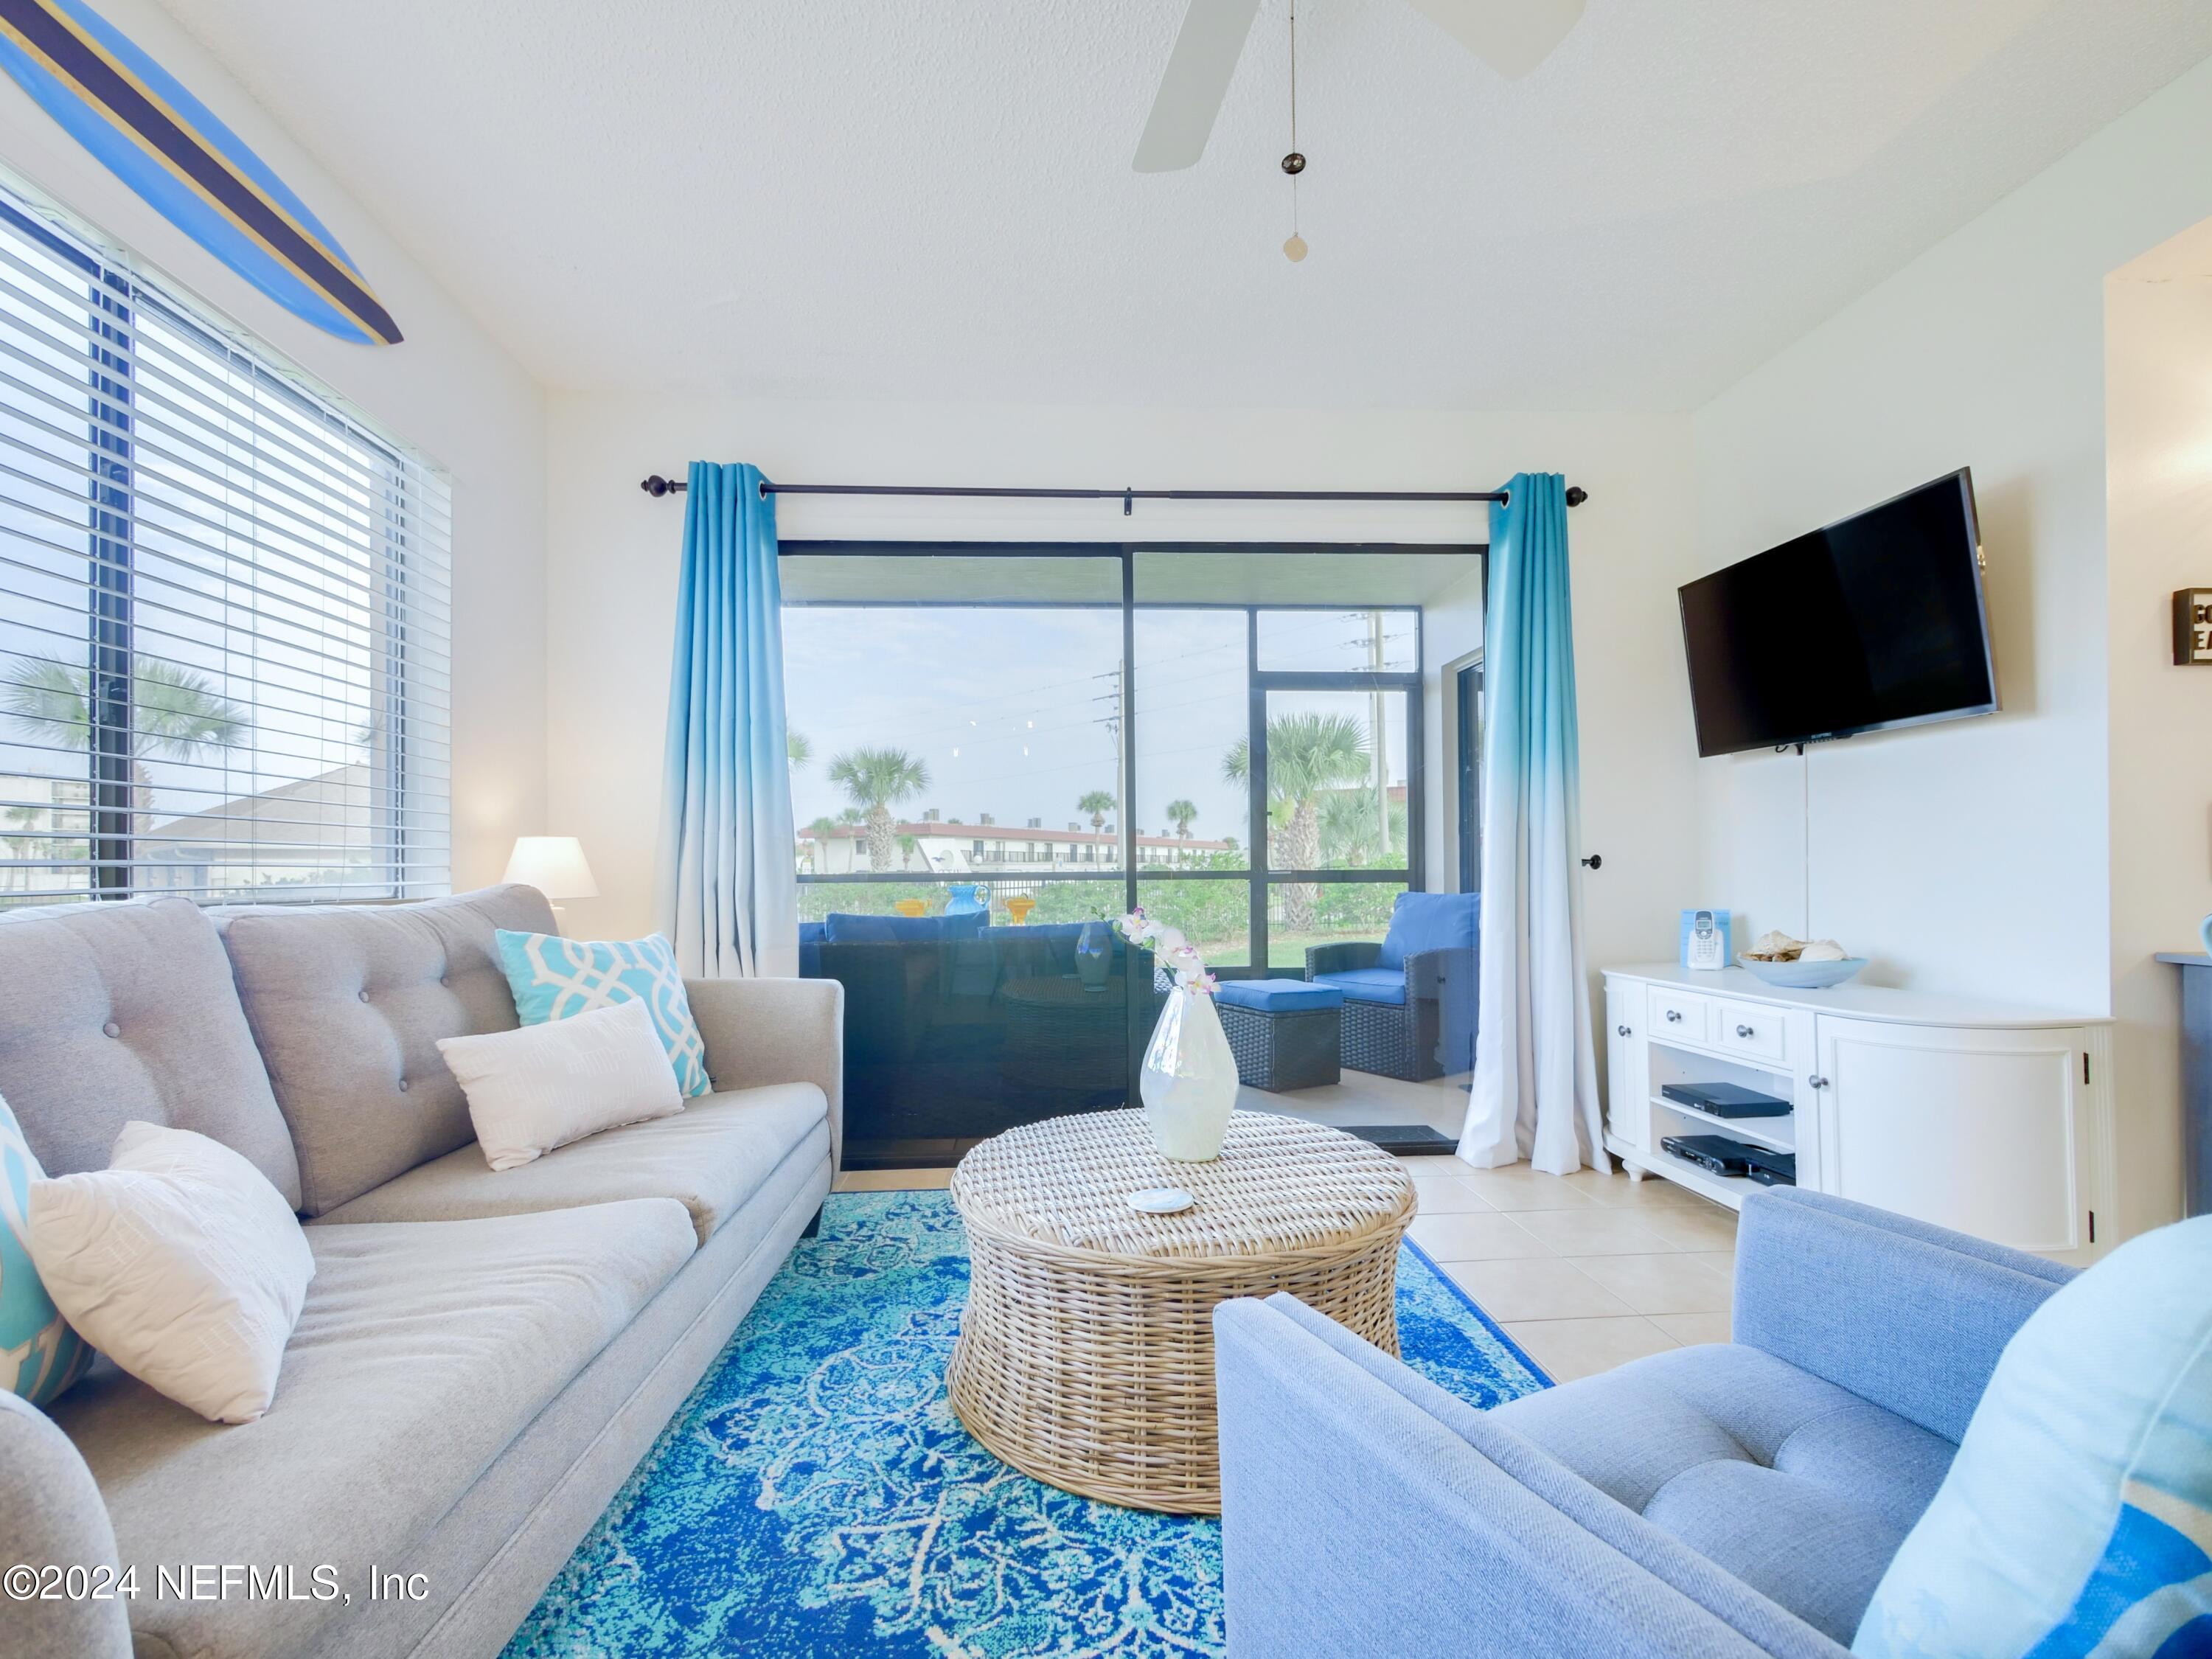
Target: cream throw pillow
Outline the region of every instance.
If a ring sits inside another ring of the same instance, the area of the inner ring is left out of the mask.
[[[514,1030],[440,1040],[437,1046],[465,1094],[477,1136],[492,1170],[521,1166],[562,1146],[618,1125],[674,1115],[684,1105],[671,1060],[647,1003],[633,1000],[543,1024],[523,1026]]]
[[[108,1170],[33,1182],[28,1190],[28,1246],[43,1284],[71,1328],[131,1375],[210,1420],[236,1424],[258,1419],[273,1400],[285,1346],[300,1316],[316,1267],[297,1218],[272,1183],[245,1157],[207,1136],[141,1121],[129,1121],[117,1137]]]

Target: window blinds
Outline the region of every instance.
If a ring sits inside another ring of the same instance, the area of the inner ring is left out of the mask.
[[[0,907],[165,892],[209,901],[405,897],[447,890],[450,858],[450,494],[431,465],[308,390],[250,343],[134,271],[125,258],[0,191]]]

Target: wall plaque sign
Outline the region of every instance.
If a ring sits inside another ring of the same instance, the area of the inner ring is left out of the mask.
[[[2173,592],[2172,604],[2173,662],[2176,665],[2212,665],[2212,589],[2185,589]]]

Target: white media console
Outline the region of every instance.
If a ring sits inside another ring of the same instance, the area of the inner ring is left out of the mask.
[[[1608,1148],[1637,1179],[1656,1174],[1733,1207],[1756,1182],[1711,1173],[1662,1150],[1666,1137],[1713,1133],[1796,1153],[1796,1183],[2061,1260],[2086,1262],[2118,1241],[2097,1218],[2114,1215],[2109,1023],[1895,989],[1845,985],[1819,991],[1777,989],[1739,967],[1713,972],[1647,964],[1605,970]],[[1666,1084],[1735,1083],[1791,1103],[1787,1116],[1726,1120],[1663,1097]]]

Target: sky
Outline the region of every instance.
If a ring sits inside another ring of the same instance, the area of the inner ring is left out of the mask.
[[[813,757],[793,776],[798,823],[837,815],[848,801],[827,777],[833,757],[854,747],[896,745],[923,759],[930,786],[897,810],[911,819],[930,808],[972,824],[988,811],[1002,825],[1021,826],[1034,816],[1052,830],[1089,820],[1075,804],[1089,790],[1116,791],[1117,741],[1112,726],[1121,647],[1118,608],[792,605],[783,614],[787,723],[809,740]],[[1249,840],[1246,794],[1223,776],[1223,759],[1247,731],[1247,624],[1242,610],[1139,610],[1136,626],[1139,830],[1148,835],[1168,830],[1164,805],[1180,797],[1197,806],[1194,836]],[[1272,613],[1263,619],[1261,659],[1267,667],[1348,668],[1365,665],[1364,617],[1338,611]],[[1368,719],[1364,694],[1275,693],[1270,713],[1323,710]],[[1403,713],[1395,702],[1388,727],[1391,782],[1406,779]],[[1408,613],[1391,646],[1390,665],[1413,665]]]

